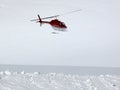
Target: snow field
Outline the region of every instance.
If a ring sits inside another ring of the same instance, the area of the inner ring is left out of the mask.
[[[98,75],[100,76],[92,75],[87,75],[83,76],[79,75],[66,74],[62,73],[52,73],[42,74],[38,72],[30,73],[25,73],[24,71],[20,73],[16,72],[12,72],[6,71],[4,72],[0,72],[0,90],[120,90],[120,76],[114,75]]]

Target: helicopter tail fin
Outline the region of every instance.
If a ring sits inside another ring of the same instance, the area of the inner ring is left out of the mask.
[[[40,23],[40,27],[42,25],[42,21],[38,13],[38,17],[39,21],[38,22]]]

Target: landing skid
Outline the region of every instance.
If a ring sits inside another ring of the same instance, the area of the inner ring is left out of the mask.
[[[60,34],[57,32],[52,32],[52,34]]]

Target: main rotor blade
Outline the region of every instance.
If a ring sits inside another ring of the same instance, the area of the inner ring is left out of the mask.
[[[54,18],[59,17],[59,15],[55,15],[53,16],[42,18],[40,19],[45,19]]]
[[[73,13],[80,11],[82,11],[82,9],[78,9],[80,10],[76,10],[69,12],[58,15],[51,16],[49,17],[42,18],[40,19],[45,19],[54,18],[65,15]]]
[[[38,21],[40,19],[32,19],[34,20],[29,20],[32,21]]]
[[[82,9],[78,9],[80,10],[76,10],[69,12],[58,15],[51,16],[49,17],[41,18],[41,19],[45,19],[54,18],[65,15],[73,13],[80,11],[82,11]],[[29,20],[32,21],[38,21],[39,19],[32,19],[34,20]]]
[[[81,9],[77,9],[79,10],[76,10],[69,12],[58,15],[61,16],[73,13],[78,12],[83,10]]]

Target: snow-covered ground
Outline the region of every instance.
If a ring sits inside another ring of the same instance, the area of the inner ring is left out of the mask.
[[[93,75],[94,76],[90,75],[84,76],[79,75],[75,75],[59,73],[55,73],[41,74],[37,72],[32,73],[28,73],[22,72],[21,73],[13,72],[6,71],[4,72],[0,72],[0,90],[120,90],[120,76],[110,75],[101,75],[97,76]]]
[[[91,67],[87,67],[63,66],[28,66],[10,65],[0,65],[0,90],[120,90],[120,72],[119,74],[120,68],[115,68]]]

